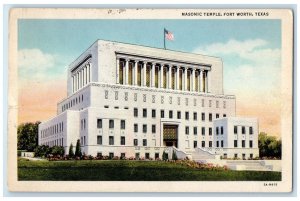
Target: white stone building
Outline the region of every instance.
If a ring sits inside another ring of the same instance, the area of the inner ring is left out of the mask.
[[[71,143],[75,146],[77,139],[81,142],[83,152],[88,155],[95,155],[99,154],[113,156],[156,158],[161,156],[166,147],[175,146],[176,150],[189,155],[200,152],[207,152],[228,157],[248,158],[258,156],[258,123],[256,119],[235,117],[236,100],[235,96],[223,94],[223,72],[222,59],[215,57],[122,43],[98,40],[73,62],[69,65],[67,85],[67,98],[57,104],[57,116],[39,125],[39,144],[53,146],[57,145],[64,146],[67,154]]]

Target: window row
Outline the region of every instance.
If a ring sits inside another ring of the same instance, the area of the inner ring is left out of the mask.
[[[85,130],[86,128],[86,121],[87,120],[83,119],[81,121],[81,130]]]
[[[110,118],[108,126],[110,130],[111,129],[115,128],[115,120],[111,119]],[[98,129],[102,129],[103,127],[103,119],[97,119],[97,127]],[[121,120],[120,123],[120,129],[123,129],[121,130],[125,129],[125,120]]]
[[[142,116],[143,118],[147,118],[148,114],[148,112],[147,108],[143,108],[142,111]],[[168,118],[171,119],[175,118],[174,116],[174,112],[173,110],[169,110],[168,113]],[[152,118],[156,118],[157,117],[156,110],[157,109],[151,109],[151,116]],[[134,108],[133,113],[134,117],[139,117],[139,112],[138,108]],[[167,118],[167,115],[165,114],[165,110],[160,110],[160,118]],[[189,120],[190,118],[190,113],[191,112],[185,111],[184,115],[185,120]],[[197,112],[193,112],[192,114],[193,120],[197,121],[198,119],[198,114]],[[182,117],[182,113],[181,111],[177,111],[176,116],[177,119],[181,119]],[[206,115],[203,111],[201,114],[201,121],[205,121],[206,117]],[[208,115],[208,119],[211,123],[213,119],[213,114],[211,113],[209,113]],[[220,114],[216,112],[215,117],[216,119],[220,118]],[[223,117],[226,117],[226,114],[223,114]]]
[[[234,126],[234,134],[237,134],[241,132],[242,134],[246,134],[246,127],[245,126]],[[253,134],[253,127],[248,127],[248,132],[249,130],[248,134]],[[238,128],[240,127],[241,129]]]
[[[245,140],[241,140],[241,144],[242,145],[238,146],[238,140],[234,140],[234,146],[235,148],[240,147],[245,148],[246,147],[245,144],[246,146],[246,141]],[[253,146],[253,141],[251,140],[249,140],[249,148],[252,148]]]
[[[190,128],[191,127],[187,126],[185,128],[185,134],[188,135],[190,134]],[[194,126],[196,127],[193,127],[193,133],[194,135],[198,135],[198,127]],[[201,135],[204,136],[205,136],[206,130],[206,128],[205,127],[201,127]],[[209,127],[208,130],[208,134],[211,135],[212,135],[212,127]]]
[[[115,152],[109,152],[109,156],[108,154],[109,159],[114,159],[112,158],[116,157],[114,153]],[[138,152],[136,153],[135,154],[135,160],[137,160],[141,159],[140,153]],[[150,153],[146,152],[144,158],[145,159],[150,159]],[[157,159],[161,156],[160,155],[157,151],[157,153],[154,153],[154,158]],[[123,159],[126,157],[126,153],[120,153],[120,158]],[[102,157],[102,152],[98,152],[97,155],[97,157]]]
[[[171,96],[167,97],[163,96],[153,95],[142,94],[142,96],[141,97],[143,102],[147,102],[147,98],[149,103],[156,103],[160,102],[162,104],[166,103],[170,104],[177,103],[175,104],[180,105],[185,104],[187,107],[190,104],[196,107],[197,105],[197,99],[195,98],[192,99],[191,104],[189,98],[185,98],[179,97],[175,98]],[[213,102],[215,102],[215,106],[216,108],[220,108],[220,102],[223,102],[223,108],[226,109],[226,101],[214,100],[216,101],[210,100],[208,100],[208,107],[213,107]],[[129,92],[124,92],[124,101],[129,101],[129,97],[134,97],[133,98],[133,99],[136,103],[138,100],[138,93],[134,93],[133,96],[129,96]],[[120,92],[118,91],[114,91],[113,96],[113,97],[115,100],[119,100],[120,98]],[[104,92],[104,97],[105,99],[109,99],[109,92],[110,91],[106,90]],[[201,99],[201,107],[205,107],[205,99]],[[160,98],[158,102],[157,97],[161,97]]]
[[[64,127],[63,122],[59,122],[61,123],[56,124],[45,129],[41,130],[41,138],[45,138],[56,134],[60,133],[64,131]]]
[[[62,112],[80,103],[81,102],[83,102],[83,95],[79,95],[77,99],[77,97],[75,98],[74,98],[67,103],[66,102],[63,106],[62,104]]]
[[[102,135],[98,135],[97,138],[97,143],[98,145],[102,145],[103,143],[103,137]],[[109,136],[109,145],[115,145],[115,140],[114,136]],[[125,136],[121,136],[120,139],[120,145],[125,145]]]
[[[60,138],[55,140],[42,143],[42,145],[45,145],[50,147],[55,146],[64,146],[64,142],[63,138]]]

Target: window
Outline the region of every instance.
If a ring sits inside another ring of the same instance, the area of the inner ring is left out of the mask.
[[[97,143],[98,145],[102,145],[102,136],[97,136]]]
[[[134,117],[138,117],[138,108],[134,108]]]
[[[251,139],[249,142],[249,147],[252,148],[253,148],[253,141]]]
[[[114,137],[113,136],[109,136],[109,145],[114,145]]]
[[[121,153],[120,159],[125,159],[125,153]]]
[[[109,120],[109,126],[110,130],[112,128],[114,128],[114,120]]]
[[[177,119],[181,119],[181,112],[179,111],[177,111]]]
[[[155,118],[156,116],[156,110],[154,109],[152,109],[152,118]]]
[[[143,139],[143,146],[147,146],[147,139]]]
[[[221,135],[223,135],[223,126],[221,126]]]
[[[224,159],[227,159],[227,153],[224,153],[223,156]]]
[[[114,158],[114,153],[112,152],[109,153],[109,157],[110,159]]]
[[[138,139],[134,139],[134,146],[138,146]]]
[[[209,127],[209,135],[212,135],[212,129],[213,128]]]
[[[169,118],[172,119],[173,117],[173,111],[171,109],[169,112]]]
[[[193,131],[194,129],[194,135],[197,135],[197,127],[194,127]]]
[[[136,153],[135,155],[135,159],[138,160],[140,159],[140,153]]]
[[[253,127],[249,127],[249,134],[253,134]]]
[[[197,148],[197,141],[194,141],[194,148]]]
[[[189,120],[189,112],[185,112],[185,119],[188,120]]]
[[[246,127],[242,126],[242,134],[245,134],[245,128]]]
[[[212,119],[212,113],[209,113],[209,120],[211,123]]]
[[[253,154],[250,154],[250,159],[253,159]]]
[[[226,117],[226,114],[223,114],[223,117]]]
[[[221,147],[224,147],[224,143],[222,139],[221,142]]]
[[[147,133],[147,125],[145,124],[143,124],[143,133]]]
[[[159,153],[155,153],[155,159],[158,159],[159,157]]]
[[[209,147],[212,147],[212,141],[209,141]]]
[[[120,124],[121,129],[125,129],[125,120],[121,120],[121,126]]]
[[[197,112],[194,112],[193,115],[194,120],[197,120]]]
[[[201,120],[204,121],[205,121],[205,113],[201,113]]]
[[[134,132],[137,133],[138,131],[138,124],[134,124]]]
[[[144,108],[143,111],[143,117],[147,117],[147,109]]]
[[[202,141],[201,144],[202,147],[205,147],[205,141]]]
[[[161,118],[164,118],[164,110],[161,110]]]
[[[156,133],[156,125],[152,125],[152,133]]]
[[[237,140],[234,140],[234,147],[237,147]]]
[[[238,154],[234,154],[234,158],[238,158]]]
[[[237,126],[234,126],[234,134],[237,134],[238,133],[238,129]]]
[[[150,154],[149,153],[145,153],[145,159],[149,159],[150,158]]]
[[[219,114],[217,112],[216,117],[217,120],[219,118]]]
[[[188,136],[189,132],[189,127],[187,125],[185,128],[185,134],[187,134]]]
[[[202,132],[201,132],[204,137],[205,133],[205,127],[202,127],[201,131],[202,129]]]
[[[121,145],[125,145],[125,137],[123,136],[121,136],[121,141],[120,139],[121,142],[120,143]]]
[[[244,154],[242,154],[242,159],[245,160],[246,159],[246,155]]]
[[[84,136],[84,145],[86,145],[86,136]]]
[[[216,147],[219,147],[219,141],[216,141]]]
[[[216,135],[220,134],[219,133],[219,127],[216,127]]]

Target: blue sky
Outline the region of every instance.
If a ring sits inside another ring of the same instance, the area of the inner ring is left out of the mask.
[[[49,20],[41,20],[23,19],[18,22],[19,77],[21,81],[35,80],[44,82],[57,79],[66,79],[66,67],[94,42],[98,39],[103,39],[148,46],[163,48],[163,29],[165,28],[174,33],[175,41],[167,41],[167,49],[203,54],[222,57],[224,70],[224,91],[228,94],[234,94],[242,104],[255,107],[262,102],[267,103],[273,102],[274,108],[268,108],[274,115],[279,103],[278,96],[280,85],[281,55],[281,24],[280,20],[167,20]]]

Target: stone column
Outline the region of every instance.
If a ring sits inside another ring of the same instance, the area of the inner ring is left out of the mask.
[[[163,64],[160,64],[160,88],[163,88],[163,66],[164,68]]]
[[[203,71],[204,70],[200,69],[200,92],[203,92]]]
[[[177,66],[176,73],[176,85],[175,89],[179,90],[179,72],[180,68],[181,67]]]
[[[126,58],[125,61],[125,84],[128,85],[129,81],[129,72],[128,74],[129,70],[129,58]]]
[[[134,85],[137,85],[137,74],[138,62],[139,61],[135,60],[134,69]]]
[[[186,92],[187,88],[187,67],[184,67],[184,86],[183,90],[185,90]]]
[[[83,67],[83,86],[85,86],[85,82],[86,72],[85,67]]]
[[[196,80],[195,75],[195,68],[192,68],[192,77],[191,81],[192,79],[191,91],[196,91],[195,88],[195,78]]]
[[[88,81],[91,82],[91,74],[92,66],[91,65],[93,64],[89,63],[88,68],[89,69],[88,72],[89,72],[88,77]]]
[[[142,82],[142,86],[146,86],[146,72],[147,62],[145,61],[143,61],[143,77],[142,75],[143,79]]]
[[[152,62],[151,77],[151,87],[155,87],[155,64],[156,63]]]
[[[119,84],[119,78],[120,80],[119,75],[120,61],[120,60],[117,56],[116,61],[116,67],[117,65],[116,70],[116,84]]]
[[[172,65],[169,65],[168,78],[168,84],[167,88],[171,89],[172,87]]]

